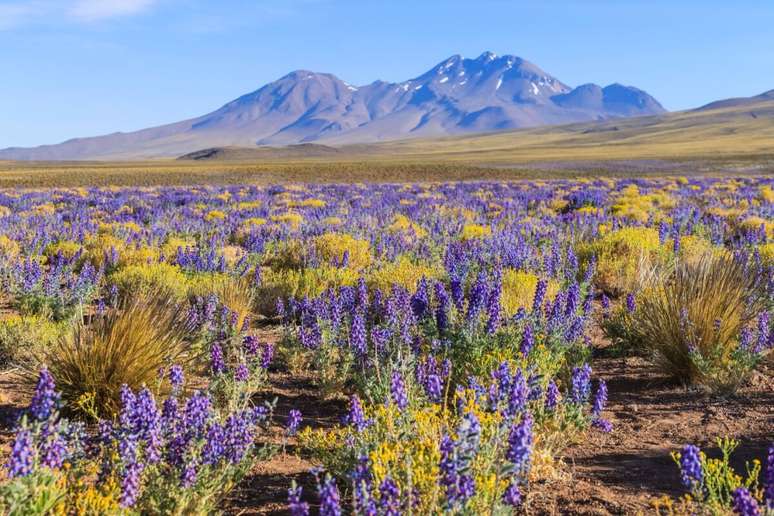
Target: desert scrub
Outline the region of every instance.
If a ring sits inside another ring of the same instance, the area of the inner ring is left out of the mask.
[[[157,373],[175,363],[187,362],[195,358],[190,355],[190,340],[196,332],[187,309],[163,293],[158,294],[139,294],[124,300],[118,307],[98,316],[88,326],[79,321],[71,331],[43,350],[37,358],[39,363],[46,365],[58,384],[68,409],[93,417],[111,417],[120,409],[120,392],[123,385],[137,390],[145,385],[159,385]],[[27,379],[34,380],[34,373],[28,370]]]
[[[751,264],[727,254],[710,253],[695,261],[678,261],[671,267],[656,267],[637,299],[628,324],[633,345],[642,346],[660,368],[669,375],[683,382],[706,387],[714,391],[733,391],[742,383],[761,358],[770,350],[768,315],[765,310],[767,301],[770,297],[764,272],[756,272]]]

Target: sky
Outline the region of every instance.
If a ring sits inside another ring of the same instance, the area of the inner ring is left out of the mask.
[[[668,110],[689,109],[717,99],[758,94],[774,88],[774,0],[722,0],[530,0],[206,0],[0,0],[0,148],[55,143],[71,138],[134,130],[202,115],[297,68],[331,73],[356,86],[378,79],[397,82],[417,76],[454,53],[473,58],[485,51],[521,56],[572,87],[591,81],[603,85],[615,82],[636,86],[656,97]]]

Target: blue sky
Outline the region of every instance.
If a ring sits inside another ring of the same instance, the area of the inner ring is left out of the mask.
[[[397,81],[416,76],[454,53],[474,58],[485,50],[524,57],[571,86],[593,81],[603,85],[616,81],[645,89],[671,110],[690,108],[719,98],[754,95],[774,87],[774,1],[558,0],[411,0],[0,0],[0,147],[54,143],[73,137],[133,130],[203,114],[296,68],[333,73],[353,84],[364,84],[376,79]]]

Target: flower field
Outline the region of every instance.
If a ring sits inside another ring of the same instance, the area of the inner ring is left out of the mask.
[[[376,184],[325,184],[7,189],[0,191],[0,399],[2,422],[0,514],[189,514],[240,513],[397,515],[402,514],[774,514],[774,179],[750,176],[734,178],[674,178]]]

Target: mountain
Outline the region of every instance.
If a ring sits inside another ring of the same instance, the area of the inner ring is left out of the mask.
[[[226,104],[214,112],[189,120],[129,133],[115,133],[98,137],[73,139],[59,144],[28,148],[11,148],[0,150],[0,159],[33,160],[95,159],[131,159],[176,156],[205,148],[300,144],[311,142],[329,144],[365,143],[414,137],[428,137],[492,131],[664,113],[664,109],[653,97],[636,88],[615,84],[603,87],[587,83],[574,89],[523,58],[486,52],[475,59],[452,56],[418,77],[399,83],[377,81],[358,88],[330,74],[298,70]]]

